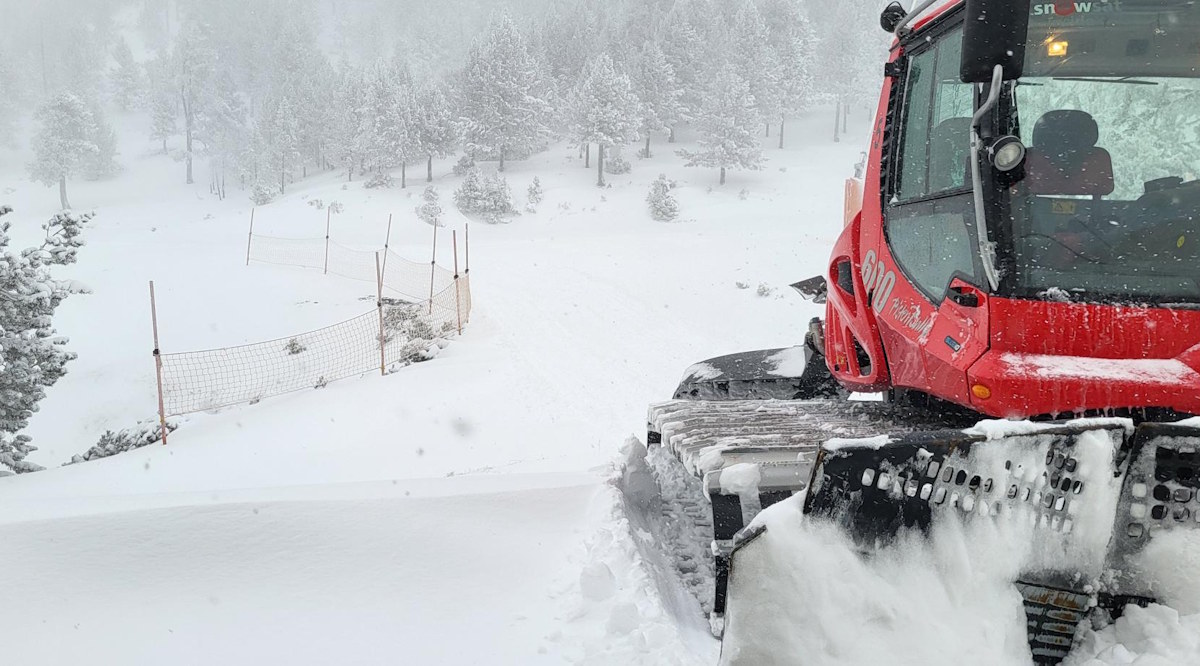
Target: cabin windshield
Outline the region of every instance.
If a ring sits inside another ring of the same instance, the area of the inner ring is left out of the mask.
[[[1200,302],[1200,94],[1200,12],[1192,4],[1159,0],[1124,0],[1120,2],[1034,3],[1023,78],[1007,87],[1008,130],[1019,136],[1029,149],[1023,177],[1007,191],[1012,226],[1005,243],[1010,251],[1010,277],[1019,292],[1048,296],[1143,302]]]

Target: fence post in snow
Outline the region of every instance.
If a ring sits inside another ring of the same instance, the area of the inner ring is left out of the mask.
[[[457,240],[457,234],[456,230],[452,232],[452,238],[454,258],[454,281],[456,300],[456,306],[457,326],[458,334],[461,335],[462,331],[462,324],[461,301],[458,267]]]
[[[390,236],[392,225],[392,214],[389,214],[389,217],[383,252],[383,256],[380,282],[382,283],[386,276],[386,266],[389,252]]]
[[[167,428],[165,414],[162,375],[162,363],[159,342],[156,308],[156,303],[154,281],[149,281],[150,292],[153,338],[154,347],[153,352],[156,368],[156,376],[161,439],[163,445],[167,445]]]
[[[378,251],[375,255],[375,259],[377,278],[377,305],[379,325],[379,334],[380,364],[381,376],[386,375],[386,362],[385,347],[386,339],[385,335],[382,293],[383,285],[382,272],[379,254]]]
[[[465,261],[465,268],[464,273],[469,275],[469,223],[464,223],[464,228]]]
[[[433,246],[431,266],[431,276],[429,302],[429,314],[432,314],[432,299],[434,295],[434,288],[436,272],[436,254],[437,232],[438,227],[434,224],[433,229]]]
[[[324,273],[328,275],[328,263],[330,239],[330,228],[332,208],[327,208],[327,225],[325,239],[325,250],[324,269]]]
[[[251,249],[252,243],[255,208],[252,207],[250,219],[250,227],[248,236],[246,256],[246,265],[248,266],[250,262]]]

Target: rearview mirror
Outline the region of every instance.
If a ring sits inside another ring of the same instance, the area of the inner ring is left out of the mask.
[[[960,72],[961,80],[966,83],[984,83],[991,82],[995,66],[1003,66],[1005,80],[1017,79],[1022,76],[1031,7],[1031,0],[967,0]]]

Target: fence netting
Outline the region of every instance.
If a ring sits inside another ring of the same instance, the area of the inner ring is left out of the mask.
[[[304,389],[322,387],[330,382],[428,358],[432,347],[458,333],[469,320],[472,305],[469,274],[457,275],[433,263],[412,262],[389,251],[385,266],[380,252],[384,299],[377,307],[357,317],[320,329],[264,342],[193,352],[161,354],[164,413],[170,416],[213,410]],[[253,235],[250,259],[261,263],[323,269],[325,264],[326,239],[284,239]],[[377,285],[376,254],[329,243],[329,273]]]
[[[376,284],[375,251],[354,249],[324,238],[308,239],[283,238],[253,234],[250,240],[248,262],[315,269],[346,278]],[[430,262],[417,262],[409,260],[389,249],[380,250],[380,258],[384,289],[387,295],[399,297],[409,301],[426,300],[447,288],[454,280],[454,272]]]

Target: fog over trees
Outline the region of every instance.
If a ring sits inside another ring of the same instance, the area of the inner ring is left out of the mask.
[[[372,186],[408,185],[410,166],[431,182],[434,159],[461,154],[503,168],[564,140],[576,143],[602,186],[605,172],[623,168],[622,147],[633,145],[643,156],[674,142],[677,130],[691,128],[701,147],[678,153],[687,164],[711,170],[723,182],[726,170],[760,168],[763,145],[787,146],[787,119],[818,106],[830,108],[828,131],[837,137],[848,113],[871,113],[887,41],[878,28],[879,1],[834,3],[812,0],[544,0],[483,1],[285,0],[50,0],[34,3],[2,0],[0,17],[0,147],[31,143],[37,157],[27,168],[35,179],[58,188],[65,208],[71,179],[103,177],[120,168],[108,119],[113,114],[141,114],[144,135],[178,158],[181,181],[207,183],[213,193],[227,197],[231,187],[263,204],[311,172],[333,170]]]

